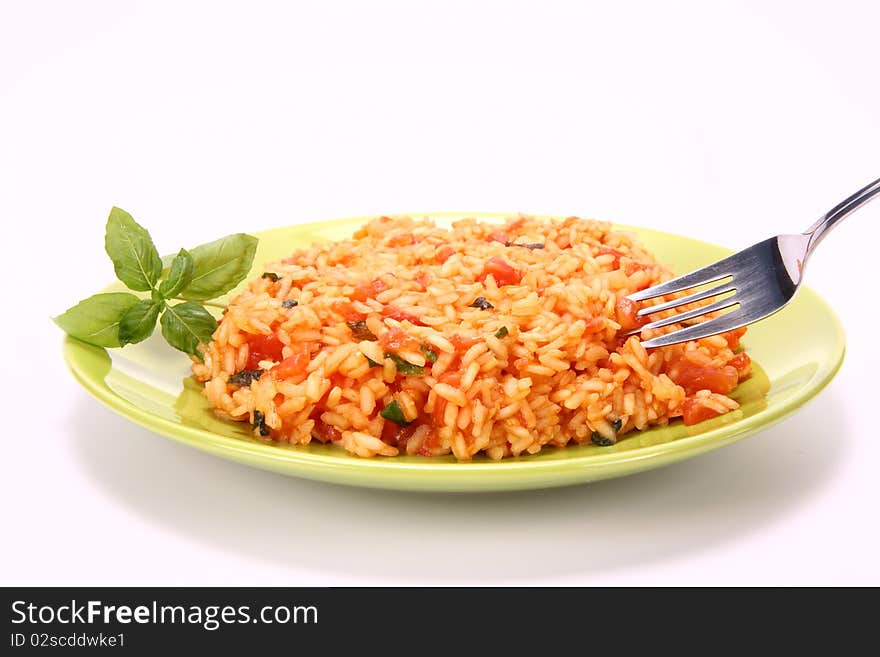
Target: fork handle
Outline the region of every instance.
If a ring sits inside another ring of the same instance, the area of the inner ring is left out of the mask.
[[[854,211],[880,194],[880,179],[877,179],[864,187],[840,203],[829,211],[803,233],[810,238],[806,249],[809,254],[831,229],[844,218]]]

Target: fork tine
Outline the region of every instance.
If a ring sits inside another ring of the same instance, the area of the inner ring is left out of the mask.
[[[714,282],[732,275],[731,266],[732,255],[717,262],[644,290],[630,294],[626,298],[632,301],[641,301],[672,293],[678,292],[707,283]]]
[[[656,348],[702,338],[732,330],[746,325],[753,321],[740,309],[702,323],[686,327],[658,337],[642,342],[642,346],[646,348]]]
[[[669,317],[658,320],[644,325],[641,329],[646,329],[660,328],[672,324],[681,322],[701,316],[708,313],[728,308],[740,304],[736,294],[725,299],[688,311]]]
[[[733,282],[727,282],[713,288],[670,301],[641,309],[637,312],[637,316],[641,317],[699,301],[735,290],[736,288]]]

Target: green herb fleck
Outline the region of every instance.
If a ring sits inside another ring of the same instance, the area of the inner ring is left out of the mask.
[[[228,383],[244,387],[245,386],[250,386],[254,381],[259,379],[265,371],[261,369],[244,369],[232,375],[228,378]]]
[[[298,301],[294,299],[287,299],[282,302],[282,307],[288,309],[295,307],[298,305]]]
[[[597,431],[593,431],[591,436],[591,440],[594,445],[605,447],[614,445],[615,441],[604,436]]]
[[[271,272],[264,272],[261,276],[261,278],[270,280],[273,282],[277,282],[280,278],[277,273]]]
[[[365,321],[359,320],[360,321],[347,322],[347,325],[350,329],[354,338],[358,340],[376,341],[377,337],[373,334],[367,326]]]
[[[502,326],[501,328],[496,331],[494,335],[495,337],[500,339],[505,337],[509,334],[509,330],[506,326]]]
[[[425,356],[426,360],[432,363],[437,361],[438,356],[436,352],[425,345],[420,345],[420,350]]]
[[[424,368],[410,363],[394,353],[386,353],[385,356],[394,362],[398,371],[404,374],[411,375],[424,375]]]
[[[371,368],[382,366],[382,364],[374,361],[367,356],[365,354],[365,357],[367,360],[370,367]]]
[[[253,421],[252,425],[255,429],[259,430],[260,435],[264,437],[268,436],[270,433],[270,429],[266,426],[265,422],[265,418],[264,414],[260,411],[255,410],[253,414]]]
[[[406,421],[405,417],[399,404],[396,400],[393,400],[380,412],[380,416],[402,427],[410,426],[411,422]]]
[[[544,249],[546,244],[540,243],[507,243],[506,246],[517,246],[526,248],[531,250],[538,249]]]
[[[621,419],[618,419],[611,423],[612,428],[614,429],[615,433],[619,432],[621,428],[623,423]]]
[[[486,310],[494,308],[494,307],[485,297],[479,296],[468,306],[471,307],[478,308],[482,310]]]

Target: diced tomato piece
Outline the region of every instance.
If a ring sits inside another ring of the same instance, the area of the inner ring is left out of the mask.
[[[439,427],[443,426],[444,422],[443,420],[448,401],[441,397],[437,396],[435,400],[434,407],[432,413],[433,424],[435,427]]]
[[[622,333],[618,333],[615,337],[613,341],[611,342],[612,346],[611,351],[620,351],[624,346],[631,336]]]
[[[323,443],[326,443],[330,441],[337,441],[341,439],[341,432],[335,427],[324,422],[319,418],[315,418],[315,423],[312,432],[313,436]]]
[[[469,337],[458,334],[454,334],[448,338],[458,352],[462,352],[465,351],[475,344],[481,341],[481,338],[475,336]]]
[[[520,283],[522,277],[521,273],[510,265],[502,258],[497,256],[493,256],[487,261],[481,274],[479,275],[478,280],[484,283],[487,277],[491,274],[499,287],[507,285],[516,285]]]
[[[364,319],[365,315],[354,308],[352,303],[347,301],[337,301],[332,303],[332,307],[334,311],[342,315],[346,321],[350,321],[352,322]]]
[[[683,387],[689,396],[700,390],[707,389],[712,392],[727,395],[735,388],[739,381],[739,375],[737,369],[729,365],[720,368],[695,365],[683,359],[669,369],[668,375],[675,383]]]
[[[397,424],[389,420],[385,420],[383,426],[380,438],[384,443],[397,446],[399,431],[404,428],[397,425]]]
[[[737,369],[739,380],[741,381],[749,377],[751,373],[751,359],[745,352],[741,352],[732,358],[727,364]]]
[[[595,317],[586,322],[585,334],[594,334],[602,330],[605,326],[605,322],[603,318],[599,317]]]
[[[455,253],[454,249],[448,245],[444,245],[437,250],[435,254],[435,259],[440,263],[445,263],[445,261]]]
[[[720,412],[702,405],[696,398],[689,397],[685,399],[683,406],[683,421],[685,425],[691,425],[719,416]]]
[[[281,360],[283,344],[274,334],[265,335],[261,334],[257,334],[249,337],[247,341],[249,349],[248,359],[244,369],[257,369],[260,361],[265,360],[277,361]]]
[[[301,348],[291,355],[269,370],[273,377],[277,379],[287,379],[299,382],[303,379],[308,365],[310,361],[310,355],[307,349]],[[299,379],[299,381],[294,380]]]
[[[356,285],[355,289],[350,298],[355,301],[364,301],[369,298],[373,298],[390,287],[384,280],[378,278],[371,281],[362,282]]]
[[[624,267],[624,273],[628,276],[630,276],[636,272],[641,271],[647,269],[650,265],[645,264],[633,261],[628,261]]]
[[[380,336],[379,341],[380,345],[386,350],[392,351],[402,349],[414,350],[418,348],[419,342],[414,338],[410,336],[404,331],[398,327],[394,326]]]
[[[741,337],[746,333],[747,329],[746,327],[741,327],[741,328],[732,330],[722,334],[727,341],[728,345],[731,350],[734,350],[738,348]]]
[[[426,436],[422,445],[418,452],[421,456],[432,456],[432,450],[437,448],[440,446],[441,440],[438,431],[433,427]]]
[[[418,427],[418,424],[414,422],[404,427],[400,426],[393,422],[386,420],[384,423],[381,435],[381,440],[387,444],[397,447],[402,450],[405,450],[407,441],[410,439]]]
[[[387,243],[388,246],[396,247],[401,246],[408,246],[413,244],[415,240],[413,234],[409,233],[404,234],[400,234],[391,236],[388,240]]]
[[[392,305],[387,305],[382,311],[383,316],[391,318],[400,321],[408,321],[415,325],[424,326],[424,325],[419,318]]]
[[[506,244],[510,243],[510,239],[509,235],[506,231],[502,230],[497,230],[490,233],[487,237],[488,241],[494,241]]]
[[[618,250],[609,247],[599,246],[597,249],[597,255],[613,255],[613,268],[618,270],[621,256],[624,254]]]
[[[621,331],[629,331],[639,327],[647,323],[648,319],[637,316],[638,307],[636,303],[624,297],[620,297],[616,303],[616,315],[617,321],[621,326]]]
[[[446,372],[438,378],[438,382],[445,383],[450,385],[454,387],[458,387],[460,385],[462,377],[462,372]]]
[[[444,425],[444,415],[449,401],[439,396],[436,396],[433,410],[431,414],[433,424],[436,428]],[[462,374],[459,372],[447,372],[439,377],[438,382],[445,383],[456,387],[460,385]]]
[[[424,271],[419,271],[414,277],[414,281],[424,290],[431,281],[431,275]]]
[[[521,357],[523,358],[518,358],[513,361],[513,366],[515,370],[520,371],[527,367],[531,362],[531,358]]]

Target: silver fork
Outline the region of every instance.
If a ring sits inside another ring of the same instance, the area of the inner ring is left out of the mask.
[[[802,234],[786,234],[767,239],[710,265],[628,296],[631,301],[638,302],[721,281],[717,286],[676,299],[640,309],[636,315],[642,317],[732,292],[732,295],[706,305],[646,324],[630,333],[635,334],[644,329],[652,329],[695,319],[708,313],[735,308],[715,318],[644,341],[642,345],[647,348],[659,347],[715,335],[753,323],[775,313],[789,303],[801,284],[804,267],[809,256],[830,229],[844,218],[880,193],[880,178],[858,191],[830,210]]]

